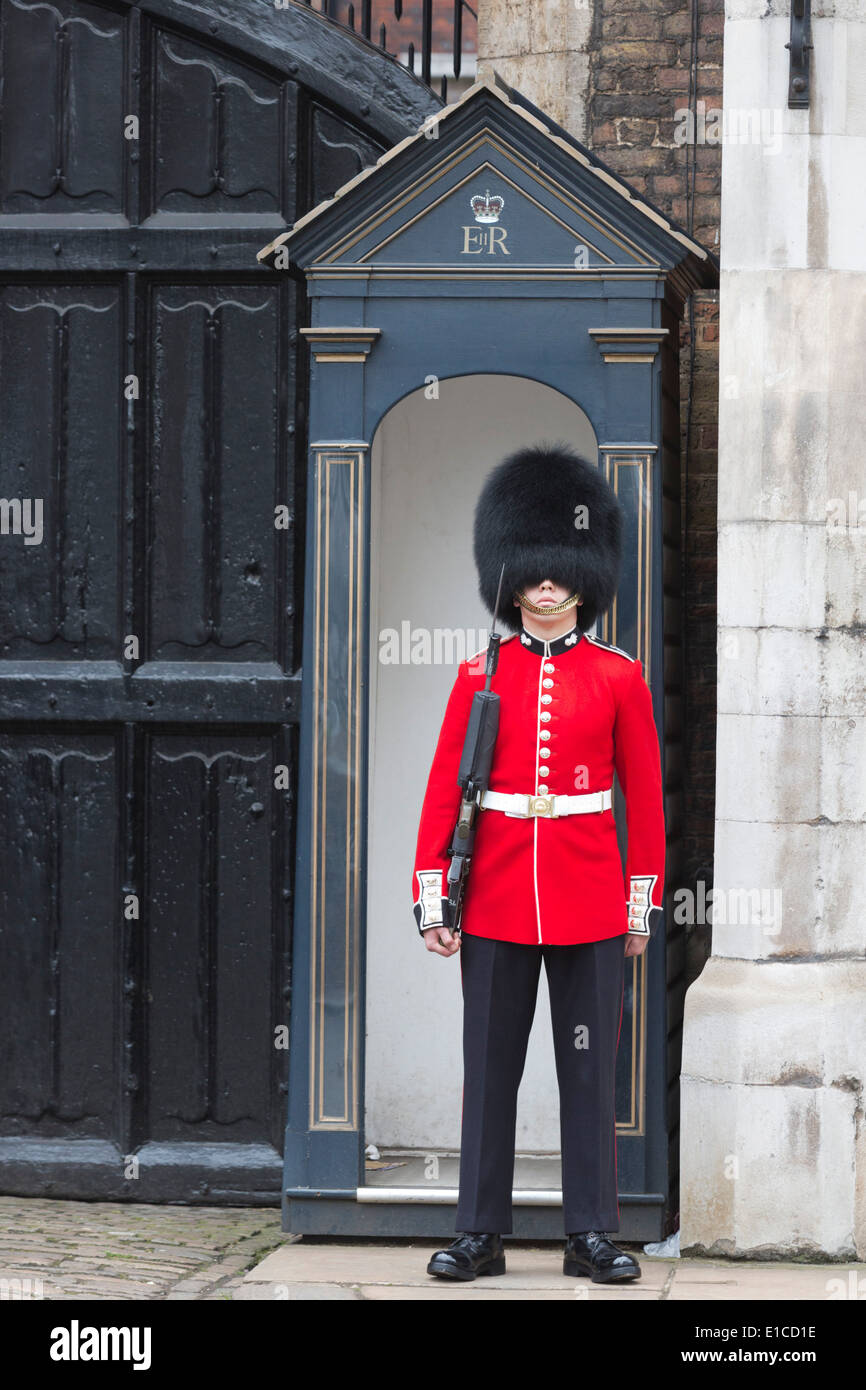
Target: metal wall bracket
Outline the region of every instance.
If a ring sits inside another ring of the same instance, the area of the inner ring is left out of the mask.
[[[810,104],[810,53],[812,49],[810,21],[810,0],[792,0],[790,32],[790,41],[785,45],[789,52],[789,73],[788,108],[808,108]]]

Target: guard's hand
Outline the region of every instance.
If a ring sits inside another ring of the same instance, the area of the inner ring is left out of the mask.
[[[460,933],[453,934],[446,926],[431,927],[424,931],[423,936],[427,950],[447,957],[452,955],[460,949]]]
[[[638,935],[631,933],[626,933],[625,956],[637,956],[643,953],[650,939],[649,937]]]

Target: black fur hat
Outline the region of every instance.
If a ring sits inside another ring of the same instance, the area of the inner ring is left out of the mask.
[[[499,620],[504,627],[516,632],[522,627],[522,609],[513,606],[513,594],[548,579],[582,595],[583,601],[575,610],[581,631],[591,628],[597,616],[608,608],[616,595],[622,547],[622,511],[617,497],[596,466],[583,459],[567,442],[541,443],[513,452],[489,473],[476,505],[474,524],[474,555],[479,577],[479,593],[486,607],[493,614],[501,566],[505,562]],[[576,517],[577,507],[586,507],[586,513]],[[585,518],[583,527],[574,524]]]

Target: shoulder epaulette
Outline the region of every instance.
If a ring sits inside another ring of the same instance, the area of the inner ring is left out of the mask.
[[[592,643],[607,650],[618,654],[633,662],[635,658],[628,652],[623,649],[618,647],[588,633],[584,633],[584,637]]]

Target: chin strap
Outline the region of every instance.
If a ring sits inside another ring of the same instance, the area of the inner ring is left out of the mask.
[[[576,606],[581,600],[579,594],[574,594],[558,604],[552,605],[539,606],[531,602],[522,591],[518,590],[514,594],[522,608],[536,615],[557,614],[564,612]]]

